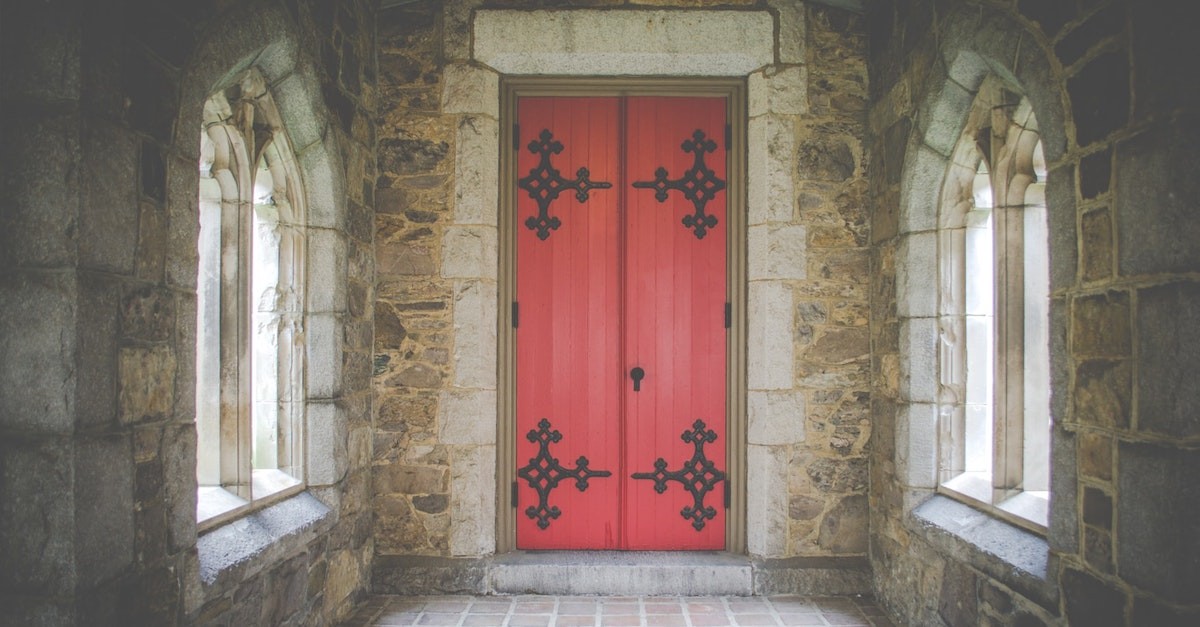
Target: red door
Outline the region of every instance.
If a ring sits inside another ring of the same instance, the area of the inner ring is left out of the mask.
[[[517,544],[520,549],[722,549],[725,540],[726,194],[726,107],[724,98],[632,97],[592,98],[541,97],[518,99],[517,232]]]

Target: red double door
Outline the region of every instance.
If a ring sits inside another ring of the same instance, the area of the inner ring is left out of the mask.
[[[517,546],[523,549],[619,549],[642,550],[721,549],[725,547],[726,467],[727,118],[724,97],[531,97],[518,99],[516,194],[516,468]]]

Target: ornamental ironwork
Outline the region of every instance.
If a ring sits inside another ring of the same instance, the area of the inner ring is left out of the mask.
[[[718,178],[714,172],[704,163],[704,154],[714,152],[717,147],[717,142],[707,138],[703,130],[697,129],[690,139],[685,140],[681,146],[684,152],[694,153],[694,163],[681,178],[673,180],[669,179],[667,170],[663,167],[656,168],[654,181],[633,182],[633,188],[655,189],[655,198],[661,203],[668,199],[668,191],[674,189],[682,192],[685,198],[693,203],[695,212],[682,218],[682,224],[693,231],[697,239],[703,239],[709,230],[715,227],[718,222],[717,217],[705,213],[706,204],[719,192],[726,188],[726,182]]]
[[[529,196],[537,202],[539,211],[536,217],[531,216],[524,222],[527,228],[535,231],[538,238],[544,241],[549,237],[551,230],[557,230],[561,225],[561,220],[556,216],[549,216],[549,205],[565,190],[574,190],[577,201],[584,204],[589,198],[589,192],[593,189],[606,189],[612,186],[610,182],[597,182],[589,180],[589,170],[585,167],[581,167],[577,170],[575,179],[569,180],[562,177],[559,171],[551,164],[551,155],[561,153],[563,149],[562,143],[554,139],[550,129],[543,129],[538,138],[528,143],[528,149],[531,153],[539,155],[539,163],[524,177],[518,180],[518,187],[528,192]]]
[[[558,430],[551,430],[551,423],[544,417],[538,424],[538,428],[527,432],[526,439],[539,445],[538,454],[529,460],[529,464],[517,470],[518,476],[525,480],[538,494],[538,505],[526,507],[525,514],[531,519],[536,519],[538,527],[543,530],[549,527],[551,519],[557,519],[561,514],[560,508],[549,504],[550,493],[563,479],[573,479],[578,490],[585,491],[588,486],[588,480],[594,477],[607,477],[611,475],[611,471],[590,469],[588,460],[584,455],[578,458],[574,469],[564,468],[550,452],[550,444],[561,442],[562,436]]]
[[[694,452],[691,459],[684,461],[681,470],[667,471],[667,462],[661,457],[654,462],[654,472],[635,473],[631,476],[635,479],[647,479],[655,481],[654,490],[660,494],[665,492],[668,481],[677,481],[692,495],[694,502],[681,510],[681,517],[689,520],[696,531],[704,530],[706,520],[712,520],[716,515],[716,508],[704,504],[705,496],[715,488],[717,484],[726,479],[726,473],[716,469],[714,462],[706,457],[704,451],[704,444],[715,442],[717,438],[715,431],[708,429],[702,420],[697,419],[690,430],[684,431],[680,437],[683,441],[694,445]]]

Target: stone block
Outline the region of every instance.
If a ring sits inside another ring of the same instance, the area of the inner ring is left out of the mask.
[[[83,70],[81,61],[82,41],[79,36],[86,13],[58,5],[33,5],[13,14],[4,26],[2,33],[6,43],[6,67],[0,75],[0,89],[10,98],[21,96],[37,100],[66,101],[79,100]]]
[[[499,119],[499,75],[494,71],[466,64],[447,64],[443,69],[442,81],[443,87],[441,102],[442,113],[451,114],[472,114],[488,116],[494,119]]]
[[[757,281],[749,283],[749,314],[747,318],[748,337],[747,346],[747,365],[748,388],[752,390],[789,389],[793,387],[794,369],[793,326],[794,307],[792,291],[786,284],[776,281]]]
[[[198,275],[199,207],[198,200],[199,178],[197,162],[194,156],[190,159],[172,158],[167,161],[167,195],[165,223],[166,242],[164,252],[163,269],[167,283],[172,286],[194,291],[197,285]],[[198,149],[192,155],[200,154]],[[157,272],[157,266],[150,271]]]
[[[1193,116],[1185,116],[1168,124],[1162,123],[1118,144],[1116,152],[1116,221],[1120,273],[1124,276],[1165,272],[1188,272],[1200,266],[1200,252],[1194,244],[1200,236],[1200,227],[1194,219],[1195,205],[1192,199],[1200,195],[1200,182],[1193,174],[1200,166],[1200,151],[1193,130],[1200,126],[1200,120]]]
[[[1121,358],[1129,355],[1131,348],[1130,314],[1129,297],[1127,293],[1114,291],[1097,295],[1077,297],[1073,302],[1072,331],[1072,352],[1077,357],[1098,357]]]
[[[937,487],[938,458],[938,405],[912,403],[901,406],[896,415],[896,434],[895,461],[897,478],[906,486],[912,488],[933,488]]]
[[[133,468],[131,442],[128,435],[80,438],[75,445],[74,473],[75,547],[75,565],[78,586],[93,587],[125,569],[133,560],[134,531]]]
[[[339,313],[347,310],[347,249],[345,236],[335,230],[313,228],[307,230],[307,254],[308,258],[306,284],[308,312],[332,312]]]
[[[919,146],[910,159],[905,160],[905,169],[901,183],[899,217],[899,233],[907,233],[932,230],[937,227],[943,189],[947,173],[948,159],[926,146]]]
[[[1064,430],[1059,422],[1051,428],[1051,451],[1050,455],[1053,472],[1050,477],[1049,527],[1046,539],[1051,549],[1064,554],[1077,553],[1079,545],[1078,502],[1078,488],[1077,474],[1070,470],[1076,467],[1078,454],[1077,437],[1075,433]]]
[[[172,552],[182,551],[195,545],[197,536],[196,514],[197,494],[196,488],[197,450],[196,430],[194,424],[177,424],[164,426],[160,456],[163,469],[163,487],[166,498],[169,547]]]
[[[1114,251],[1110,213],[1105,207],[1085,213],[1081,219],[1082,258],[1080,262],[1082,278],[1085,281],[1098,281],[1111,277]]]
[[[783,64],[801,64],[806,62],[807,36],[807,23],[805,5],[787,0],[769,0],[768,4],[778,12],[779,32],[778,38],[779,56],[779,62]]]
[[[73,274],[18,273],[0,277],[0,351],[5,357],[0,363],[0,425],[11,429],[65,433],[71,430],[75,417],[75,391],[78,376],[74,362],[78,341],[75,331],[77,320],[77,280]]]
[[[449,551],[452,556],[485,556],[495,552],[495,506],[496,466],[494,446],[455,447],[451,477],[450,518],[453,522],[450,529]],[[489,420],[490,424],[495,425],[495,420]]]
[[[976,93],[951,80],[943,80],[940,90],[933,91],[925,100],[919,120],[921,137],[924,144],[923,148],[929,148],[944,159],[952,156],[955,148],[962,139],[963,131],[975,100]]]
[[[1081,158],[1078,169],[1079,175],[1079,188],[1081,197],[1086,200],[1093,199],[1109,190],[1112,173],[1112,149],[1108,148],[1088,155]]]
[[[786,447],[748,445],[747,450],[747,485],[755,487],[747,492],[747,550],[754,557],[783,557],[787,551],[789,511],[789,500],[786,482],[788,474],[788,453]]]
[[[900,396],[902,400],[921,403],[937,403],[938,382],[937,353],[939,335],[936,318],[912,318],[900,321]]]
[[[934,231],[926,231],[900,235],[897,252],[896,275],[896,315],[903,318],[931,317],[937,315],[939,300],[939,283],[938,234]]]
[[[498,225],[498,159],[499,127],[496,120],[479,116],[469,116],[462,119],[459,123],[456,136],[454,194],[454,221],[458,224],[473,224]]]
[[[1108,436],[1101,433],[1084,432],[1079,435],[1079,473],[1083,476],[1106,481],[1112,479],[1112,439]]]
[[[138,234],[136,174],[138,170],[138,142],[132,132],[93,118],[85,127],[82,138],[83,162],[80,184],[79,230],[87,236],[79,238],[79,263],[86,267],[126,274],[133,270],[133,259]],[[160,168],[157,185],[165,185],[163,173]]]
[[[869,330],[865,327],[828,327],[817,337],[811,346],[804,353],[805,359],[811,362],[824,364],[841,365],[851,364],[857,362],[865,364],[868,358],[870,346],[869,337]]]
[[[61,439],[32,440],[24,441],[14,438],[0,439],[0,483],[4,490],[4,496],[0,501],[0,555],[4,555],[5,567],[0,570],[0,588],[9,591],[22,591],[31,596],[70,596],[76,583],[75,555],[75,514],[73,475],[74,450],[71,442]]]
[[[590,10],[556,11],[478,10],[474,20],[474,59],[504,74],[625,75],[743,76],[774,62],[774,19],[767,11],[729,11],[709,10],[687,11],[640,10],[618,11]],[[694,42],[706,42],[699,49]]]
[[[483,279],[496,279],[498,262],[497,243],[497,230],[492,226],[452,226],[445,229],[442,241],[442,266],[441,273],[444,278]]]
[[[1200,87],[1192,81],[1178,81],[1171,70],[1183,59],[1200,58],[1200,41],[1189,27],[1193,13],[1189,4],[1165,3],[1155,11],[1128,10],[1124,4],[1113,5],[1131,27],[1130,33],[1133,63],[1135,68],[1133,90],[1136,95],[1136,112],[1139,119],[1176,110],[1193,110],[1200,101]]]
[[[1082,511],[1083,520],[1085,524],[1092,525],[1105,530],[1110,530],[1112,526],[1112,517],[1113,505],[1112,498],[1099,489],[1088,486],[1084,488]]]
[[[1053,169],[1047,174],[1046,185],[1047,224],[1049,234],[1050,293],[1067,289],[1075,285],[1078,261],[1075,192],[1073,183],[1075,171],[1072,165],[1062,165]]]
[[[1145,288],[1139,292],[1137,310],[1137,424],[1139,430],[1179,438],[1200,435],[1200,418],[1195,411],[1200,404],[1200,387],[1193,376],[1200,367],[1200,283],[1184,282]]]
[[[496,424],[497,398],[494,390],[451,390],[441,392],[437,408],[438,434],[438,441],[443,444],[492,445],[496,444]]]
[[[805,435],[804,425],[807,416],[805,398],[803,392],[772,392],[750,391],[747,398],[747,415],[748,427],[747,440],[750,444],[763,445],[789,445],[804,441]]]
[[[748,78],[748,115],[752,118],[764,114],[787,115],[803,115],[807,113],[807,70],[803,67],[789,67],[780,69],[769,69],[751,74]]]
[[[448,493],[450,486],[448,469],[444,467],[416,466],[397,464],[393,464],[383,467],[376,467],[374,475],[373,487],[376,495],[407,495]]]
[[[1113,428],[1124,428],[1129,426],[1132,407],[1132,373],[1128,362],[1123,360],[1091,360],[1080,363],[1076,370],[1075,377],[1073,419],[1082,424]]]
[[[455,285],[453,321],[455,342],[453,351],[454,383],[456,387],[495,389],[497,378],[496,334],[497,330],[497,287],[494,281],[465,281]]]
[[[309,485],[320,486],[336,484],[343,479],[349,466],[348,451],[348,434],[347,417],[344,410],[338,403],[330,401],[306,403],[306,414],[307,464],[306,473]]]
[[[80,190],[76,180],[81,167],[79,128],[81,123],[76,115],[39,117],[8,114],[0,125],[0,132],[5,138],[0,154],[6,166],[0,177],[0,188],[5,196],[6,202],[0,214],[5,226],[0,231],[0,259],[5,267],[18,266],[57,267],[74,263],[76,255]]]
[[[323,101],[321,88],[315,76],[308,72],[294,72],[288,65],[295,65],[296,58],[286,58],[287,48],[295,48],[291,40],[282,40],[266,47],[257,64],[271,85],[271,93],[276,104],[294,153],[303,153],[320,142],[327,132],[327,110]],[[288,72],[287,76],[281,80],[271,75],[278,72]],[[328,223],[320,226],[333,226]],[[278,58],[278,64],[273,63]]]
[[[117,369],[116,362],[121,291],[120,283],[105,274],[79,273],[79,301],[76,338],[78,343],[77,357],[75,407],[77,425],[111,424],[117,413]],[[169,306],[173,319],[175,306]]]
[[[1130,72],[1128,55],[1123,52],[1112,51],[1100,55],[1092,59],[1067,81],[1067,90],[1069,94],[1076,131],[1076,141],[1079,146],[1086,146],[1125,126],[1129,122],[1131,94],[1128,85]]]
[[[171,347],[165,344],[147,347],[128,347],[120,349],[118,356],[118,419],[124,425],[165,420],[173,415],[175,397],[176,357]]]
[[[979,625],[978,604],[979,596],[977,592],[978,579],[974,571],[964,565],[952,561],[947,563],[946,569],[942,576],[941,592],[938,601],[938,614],[947,625]]]
[[[330,399],[339,397],[343,389],[343,368],[344,336],[343,325],[339,316],[331,313],[316,313],[306,315],[305,326],[306,369],[307,396],[310,399]]]
[[[845,497],[836,503],[822,518],[817,544],[823,549],[836,554],[866,554],[868,545],[868,499],[864,493]]]
[[[1177,603],[1195,602],[1195,581],[1200,581],[1200,484],[1195,479],[1200,476],[1200,452],[1147,444],[1123,442],[1118,444],[1118,503],[1116,520],[1117,571],[1121,578],[1135,586]]]
[[[769,224],[749,227],[747,256],[749,264],[748,272],[750,280],[765,279],[803,279],[807,277],[807,227],[799,225],[787,225]]]
[[[1100,627],[1118,627],[1125,624],[1124,618],[1127,601],[1124,592],[1084,571],[1069,567],[1063,570],[1060,583],[1065,601],[1066,617],[1070,624],[1085,625]]]
[[[793,123],[788,119],[769,115],[750,119],[748,126],[747,148],[748,168],[747,176],[749,225],[755,225],[771,222],[792,222],[796,208],[796,197],[793,164],[794,147],[795,141]]]
[[[804,133],[796,153],[798,179],[804,181],[844,182],[852,178],[857,170],[856,148],[848,137],[815,128],[810,133]]]
[[[325,133],[322,140],[311,144],[297,151],[297,164],[302,176],[307,221],[306,226],[335,229],[344,229],[346,221],[347,184],[341,173],[346,169],[339,157],[340,153],[334,133]]]

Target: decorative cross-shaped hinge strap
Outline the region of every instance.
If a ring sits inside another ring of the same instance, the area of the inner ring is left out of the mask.
[[[654,490],[661,495],[667,488],[666,481],[677,481],[693,495],[694,503],[681,509],[681,516],[685,519],[689,519],[694,529],[700,532],[705,526],[705,521],[716,517],[716,508],[704,505],[704,497],[720,483],[726,479],[725,472],[716,469],[714,462],[706,457],[703,449],[705,444],[714,442],[717,438],[715,431],[708,429],[703,421],[698,419],[693,425],[693,429],[682,432],[681,438],[684,442],[693,444],[695,448],[691,459],[684,461],[681,469],[674,471],[667,471],[667,462],[661,457],[654,462],[654,472],[635,473],[631,476],[635,479],[647,479],[655,481]]]
[[[574,469],[565,468],[549,452],[550,444],[560,442],[563,437],[559,431],[550,429],[551,425],[549,421],[543,418],[538,424],[538,429],[530,430],[525,437],[530,441],[538,444],[539,448],[537,455],[529,460],[529,464],[519,469],[517,475],[524,480],[538,493],[538,505],[526,508],[525,513],[529,518],[537,520],[538,527],[544,530],[549,526],[551,519],[557,519],[561,514],[560,507],[548,505],[550,492],[564,479],[574,479],[578,490],[583,491],[587,489],[589,479],[595,477],[609,477],[611,472],[604,470],[593,470],[588,467],[589,462],[585,456],[579,456]]]
[[[726,187],[726,182],[722,180],[704,163],[704,154],[714,152],[717,148],[717,142],[707,138],[703,130],[697,129],[690,139],[684,141],[681,146],[684,152],[694,153],[694,164],[681,178],[674,180],[668,179],[668,171],[663,167],[656,168],[654,181],[633,182],[633,188],[655,189],[655,198],[661,203],[667,201],[669,189],[680,190],[685,198],[693,203],[696,212],[684,217],[682,222],[685,227],[692,229],[697,239],[703,239],[709,230],[715,227],[718,222],[716,217],[705,213],[705,206],[715,195]]]
[[[567,180],[551,165],[551,154],[561,153],[563,149],[562,143],[554,139],[550,130],[544,129],[536,140],[531,141],[528,148],[531,153],[540,155],[538,165],[530,171],[528,175],[518,180],[518,187],[526,192],[537,202],[539,211],[538,216],[528,218],[525,222],[526,227],[535,231],[539,239],[545,240],[550,236],[550,231],[558,229],[561,224],[559,217],[549,215],[548,211],[551,203],[565,190],[574,190],[577,201],[581,203],[588,201],[590,190],[611,188],[611,182],[594,182],[589,180],[589,170],[585,167],[579,167],[575,180]]]

